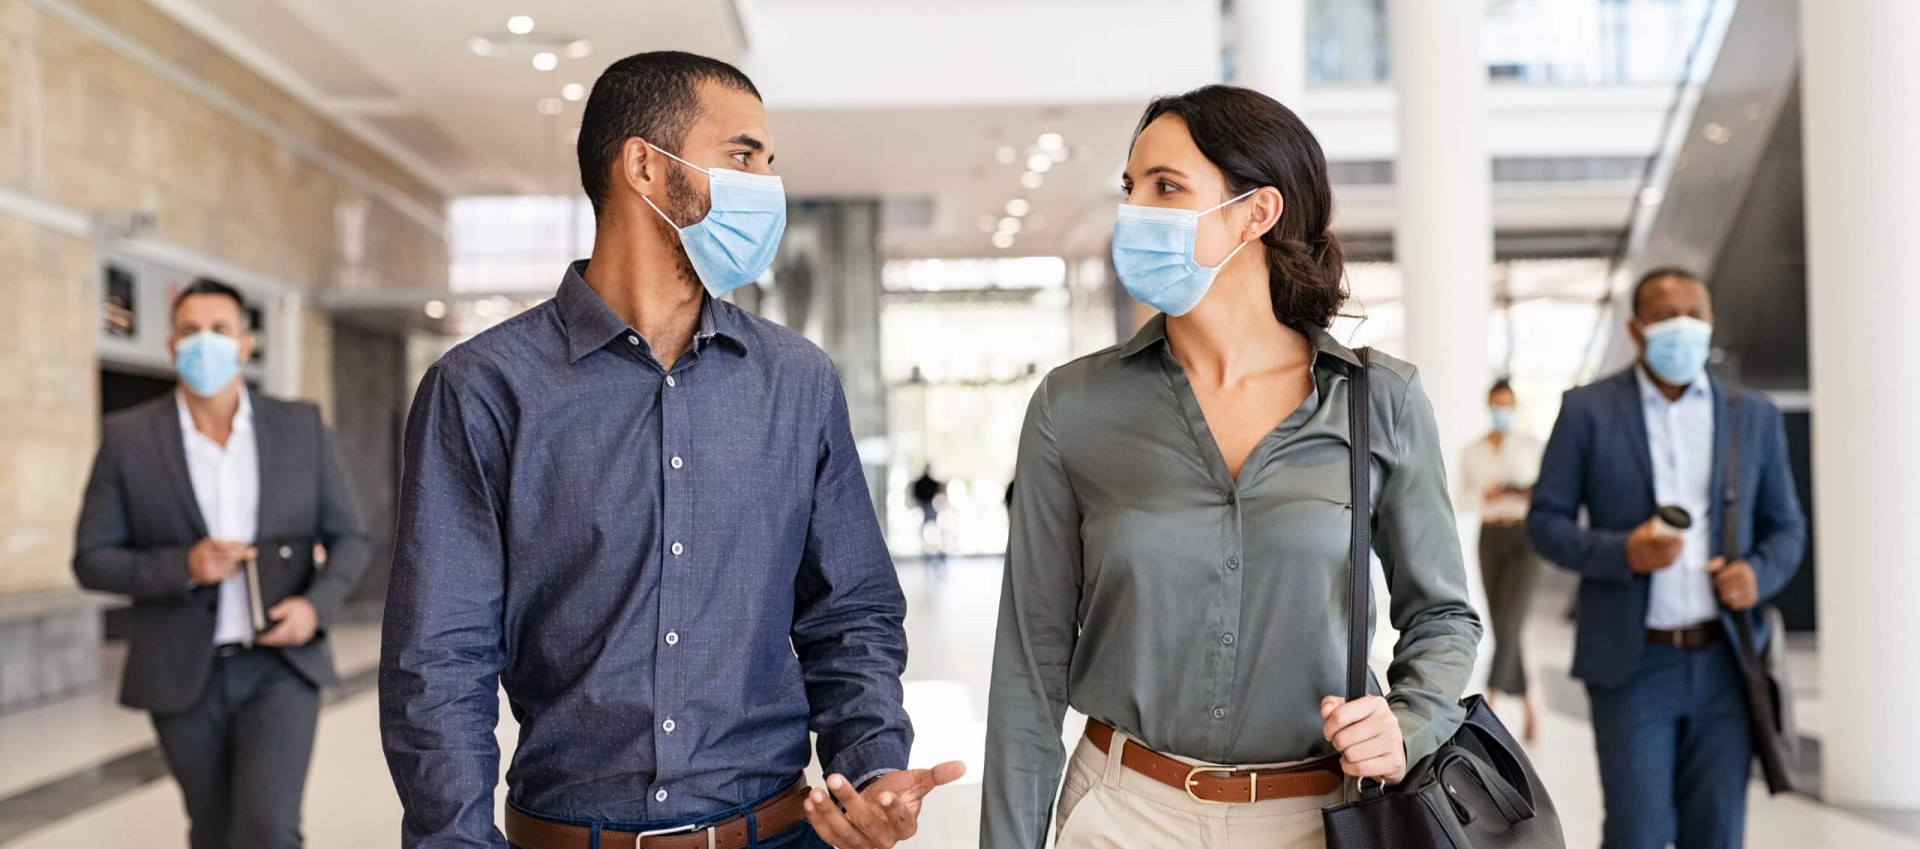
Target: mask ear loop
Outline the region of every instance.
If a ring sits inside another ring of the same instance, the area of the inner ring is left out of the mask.
[[[644,144],[656,151],[682,164],[707,176],[711,180],[712,174],[709,169],[702,168],[664,149],[643,140]],[[683,232],[685,228],[678,225],[647,197],[643,194],[642,199],[665,221],[678,232]]]
[[[1247,198],[1258,191],[1259,186],[1236,197],[1210,208],[1197,213],[1196,217],[1205,215]],[[1239,252],[1253,241],[1243,241],[1215,266],[1211,267],[1216,271],[1224,266]]]

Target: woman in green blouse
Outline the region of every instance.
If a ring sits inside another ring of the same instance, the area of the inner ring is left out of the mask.
[[[1343,800],[1356,776],[1392,784],[1454,732],[1481,627],[1469,599],[1431,406],[1412,365],[1375,353],[1370,370],[1375,547],[1388,577],[1391,621],[1400,634],[1382,696],[1343,701],[1349,524],[1348,376],[1361,360],[1326,331],[1345,300],[1341,246],[1328,229],[1333,203],[1318,141],[1286,106],[1249,89],[1211,86],[1150,104],[1133,139],[1113,245],[1116,273],[1134,297],[1162,311],[1129,342],[1066,364],[1046,377],[1031,403],[1020,445],[1010,541],[992,678],[982,835],[984,849],[1040,849],[1054,820],[1059,847],[1322,847],[1319,808]],[[1061,785],[1063,716],[1070,705],[1092,718]]]

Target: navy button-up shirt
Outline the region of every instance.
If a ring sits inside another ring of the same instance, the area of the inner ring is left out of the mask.
[[[906,765],[912,737],[899,679],[905,665],[904,602],[863,478],[837,373],[824,353],[799,335],[722,302],[708,302],[693,346],[669,371],[587,285],[576,262],[552,299],[453,349],[424,375],[408,422],[398,535],[387,605],[380,677],[381,725],[388,762],[405,808],[404,846],[506,846],[491,817],[498,765],[496,682],[503,684],[521,733],[507,781],[511,803],[541,815],[606,822],[690,821],[771,794],[808,765],[811,728],[825,769],[859,780]]]

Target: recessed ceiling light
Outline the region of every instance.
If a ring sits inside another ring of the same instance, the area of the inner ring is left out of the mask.
[[[537,104],[537,108],[540,113],[544,115],[558,115],[563,109],[563,102],[558,98],[550,97],[540,98]]]
[[[431,319],[439,319],[444,318],[447,312],[447,307],[445,302],[436,299],[427,301],[423,306],[423,311],[426,316]]]
[[[1725,126],[1716,122],[1708,122],[1702,129],[1703,136],[1710,142],[1717,144],[1726,144],[1730,139],[1730,130]]]
[[[978,221],[978,225],[982,232],[990,233],[995,232],[997,227],[998,217],[989,213],[981,215]]]
[[[491,56],[493,52],[493,44],[488,38],[476,36],[468,40],[467,45],[469,50],[476,55],[484,57]]]
[[[569,83],[563,86],[561,92],[562,96],[566,101],[575,102],[582,100],[586,95],[586,90],[584,84],[577,83]]]
[[[996,149],[995,156],[996,160],[1002,164],[1011,164],[1016,161],[1018,154],[1017,150],[1011,145],[1002,145]]]
[[[542,71],[551,71],[558,67],[558,57],[554,54],[550,52],[543,52],[535,54],[532,58],[532,64],[535,69]]]
[[[1021,231],[1021,223],[1019,219],[1010,216],[1001,218],[998,223],[998,231],[1015,234]]]
[[[586,39],[578,39],[567,43],[564,49],[568,57],[576,59],[588,56],[592,51],[592,43]]]
[[[1638,200],[1642,205],[1651,206],[1660,204],[1664,199],[1664,189],[1659,186],[1647,186],[1640,191],[1638,195]]]
[[[1041,150],[1049,153],[1063,150],[1065,146],[1063,137],[1057,133],[1048,132],[1039,136],[1037,143]]]
[[[1044,181],[1044,175],[1035,171],[1027,171],[1022,174],[1020,180],[1021,185],[1028,189],[1037,189],[1041,187]]]
[[[994,234],[991,238],[991,243],[995,248],[1004,249],[1010,248],[1014,243],[1014,237],[1012,233],[1001,231]]]
[[[1024,198],[1015,198],[1008,201],[1005,206],[1005,210],[1008,215],[1018,218],[1027,215],[1031,208],[1028,200]]]
[[[531,33],[534,28],[534,21],[530,16],[522,15],[517,15],[509,18],[507,22],[507,28],[510,33],[521,35]]]
[[[1027,161],[1027,166],[1030,171],[1044,173],[1050,170],[1054,164],[1052,158],[1043,153],[1030,156]]]

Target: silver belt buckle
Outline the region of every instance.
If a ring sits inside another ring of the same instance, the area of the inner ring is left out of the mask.
[[[709,826],[704,829],[698,828],[692,824],[679,827],[640,832],[635,835],[635,843],[636,849],[644,849],[643,841],[649,837],[692,833],[698,831],[705,830],[708,849],[717,849],[717,825]]]

